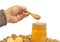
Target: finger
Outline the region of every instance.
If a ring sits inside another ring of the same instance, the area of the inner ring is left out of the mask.
[[[26,14],[23,14],[15,16],[11,16],[11,20],[10,21],[11,23],[15,23],[19,21],[28,16],[28,14],[24,13]]]
[[[11,16],[10,23],[16,23],[20,20],[21,20],[23,15],[18,15],[16,16]]]
[[[15,16],[17,17],[17,21],[19,21],[23,19],[23,14]]]
[[[24,15],[23,18],[27,17],[28,16],[30,15],[27,13],[22,14]]]
[[[15,16],[17,17],[17,21],[19,21],[28,16],[30,14],[27,13],[25,13],[23,14]]]

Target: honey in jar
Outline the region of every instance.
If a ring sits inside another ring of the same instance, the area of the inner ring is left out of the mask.
[[[46,23],[42,23],[36,22],[38,23],[33,23],[32,26],[32,39],[31,37],[32,42],[46,42],[46,35],[47,37],[46,32]]]

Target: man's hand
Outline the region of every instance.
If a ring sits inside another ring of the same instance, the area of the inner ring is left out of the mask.
[[[8,23],[15,23],[19,21],[29,15],[28,14],[26,11],[26,7],[16,5],[16,6],[11,7],[5,10],[5,13],[7,20]]]

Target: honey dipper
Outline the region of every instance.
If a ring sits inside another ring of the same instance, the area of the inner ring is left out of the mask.
[[[34,19],[39,20],[41,17],[39,15],[32,13],[28,11],[25,12],[29,13]]]

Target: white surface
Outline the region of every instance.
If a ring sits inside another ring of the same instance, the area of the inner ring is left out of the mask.
[[[46,22],[47,24],[47,37],[51,38],[55,38],[60,40],[60,0],[0,0],[0,9],[7,9],[7,8],[12,6],[15,5],[21,5],[27,7],[28,10],[30,11],[38,14],[42,16],[40,17],[42,17],[40,21],[42,22]],[[24,20],[17,22],[19,23],[11,24],[7,24],[6,26],[0,27],[0,40],[1,40],[6,37],[12,35],[10,34],[14,34],[14,33],[18,35],[21,34],[25,34],[26,35],[31,34],[32,24],[32,23],[36,21],[30,16],[26,17],[28,18],[22,19]]]

